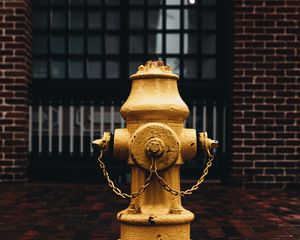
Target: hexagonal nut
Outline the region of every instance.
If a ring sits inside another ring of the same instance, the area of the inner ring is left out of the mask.
[[[145,145],[145,149],[147,153],[153,156],[159,156],[163,153],[164,149],[164,145],[161,139],[157,138],[153,138],[149,140],[148,140]]]

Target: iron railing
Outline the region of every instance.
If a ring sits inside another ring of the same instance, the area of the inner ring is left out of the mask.
[[[88,153],[92,154],[93,150],[91,144],[94,138],[101,136],[104,131],[109,131],[113,132],[115,128],[125,128],[125,123],[119,112],[121,103],[113,103],[96,105],[92,103],[88,104],[80,104],[76,105],[71,102],[67,104],[53,104],[49,101],[47,104],[41,103],[29,106],[29,152],[36,154],[50,154],[55,153],[60,154],[64,153],[75,154],[84,154]],[[198,131],[207,131],[209,136],[214,139],[222,139],[220,149],[224,154],[226,149],[226,105],[222,103],[212,102],[194,102],[189,106],[190,114],[185,124],[186,127],[194,128]]]
[[[99,138],[105,130],[113,132],[115,128],[125,128],[125,123],[119,112],[122,103],[112,102],[99,104],[89,103],[76,104],[72,102],[63,103],[41,102],[29,106],[29,149],[31,175],[33,179],[51,179],[56,180],[59,178],[63,179],[66,175],[68,180],[82,178],[84,180],[88,177],[95,179],[93,176],[101,174],[96,171],[96,163],[97,153],[91,148],[91,143],[95,138]],[[203,102],[189,103],[190,114],[185,123],[185,127],[189,128],[193,128],[199,131],[207,131],[210,138],[219,140],[220,145],[217,151],[213,166],[209,175],[210,178],[219,180],[226,179],[226,145],[226,122],[227,110],[226,105],[222,102]],[[185,179],[197,178],[200,170],[205,163],[205,159],[200,157],[190,161],[183,165],[182,172],[182,177]],[[111,158],[108,162],[111,168],[113,168],[114,177],[119,183],[130,182],[130,172],[125,162],[123,164]]]

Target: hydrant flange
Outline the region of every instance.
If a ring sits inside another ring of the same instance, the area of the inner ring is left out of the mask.
[[[136,165],[145,170],[149,171],[151,164],[152,157],[156,162],[156,170],[159,171],[166,170],[174,164],[178,158],[179,152],[179,140],[175,132],[169,127],[165,124],[159,123],[149,123],[145,124],[138,128],[132,136],[130,143],[130,151],[132,159]]]

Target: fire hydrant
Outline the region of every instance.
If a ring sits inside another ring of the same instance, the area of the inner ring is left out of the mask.
[[[129,207],[117,214],[117,219],[121,224],[121,240],[190,240],[190,224],[195,215],[181,206],[181,197],[192,194],[204,180],[212,163],[213,157],[209,150],[217,147],[218,142],[208,138],[206,132],[196,133],[195,129],[184,128],[184,122],[188,117],[189,109],[179,95],[177,83],[178,75],[172,73],[170,66],[166,65],[161,61],[149,61],[144,65],[139,66],[137,73],[130,76],[132,83],[130,95],[120,110],[122,116],[126,122],[126,129],[116,129],[113,135],[106,131],[102,138],[94,141],[93,144],[100,149],[99,163],[104,175],[113,191],[121,197],[131,199]],[[128,161],[131,168],[131,194],[123,193],[110,178],[103,159],[111,150],[115,158]],[[184,191],[180,190],[180,167],[183,163],[196,157],[201,151],[207,153],[208,161],[202,175],[194,186]]]

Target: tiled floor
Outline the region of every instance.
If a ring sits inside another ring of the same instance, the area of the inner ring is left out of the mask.
[[[96,184],[60,184],[38,183],[28,183],[24,184],[0,184],[0,240],[45,240],[49,239],[56,240],[65,239],[82,240],[91,239],[116,240],[119,236],[119,226],[115,219],[116,212],[128,206],[128,201],[115,196],[107,187]],[[197,193],[184,199],[183,204],[186,208],[194,212],[196,216],[191,228],[191,239],[196,240],[206,239],[219,240],[227,239],[236,240],[290,240],[300,239],[300,193],[296,192],[267,191],[257,190],[244,190],[236,188],[219,186],[205,183]]]

